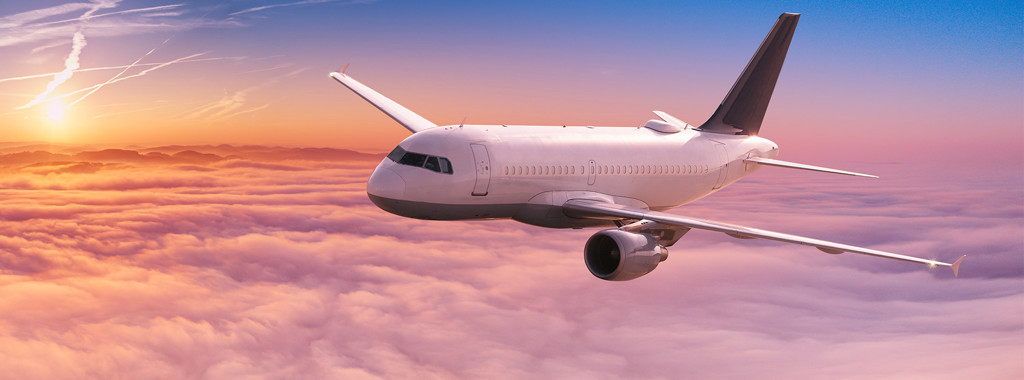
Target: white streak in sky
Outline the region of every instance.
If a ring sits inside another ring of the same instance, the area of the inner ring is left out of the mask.
[[[232,113],[230,114],[224,115],[219,119],[226,119],[234,117],[240,115],[254,112],[262,110],[267,108],[271,105],[269,104],[264,104],[264,105],[257,107]]]
[[[202,53],[199,53],[163,63],[135,74],[123,77],[111,81],[98,84],[88,87],[66,94],[56,97],[50,100],[56,100],[61,99],[84,92],[93,90],[99,87],[102,87],[106,85],[116,83],[121,81],[146,75],[148,73],[176,63],[181,63],[200,56],[207,54],[206,52]],[[70,104],[76,103],[82,99],[80,99]]]
[[[166,39],[158,46],[153,48],[130,64],[126,66],[123,70],[103,83],[96,86],[90,91],[75,101],[66,106],[69,107],[80,102],[100,89],[104,86],[112,83],[129,70],[137,65],[144,59],[171,40],[173,36]]]
[[[41,19],[58,15],[91,8],[95,4],[83,3],[70,3],[61,5],[29,11],[7,16],[0,17],[0,28],[11,28],[24,25],[30,22]]]
[[[83,26],[79,25],[78,29],[72,37],[72,49],[65,61],[65,69],[55,75],[53,80],[49,82],[45,91],[37,96],[27,104],[16,109],[24,109],[40,103],[59,86],[71,78],[75,70],[79,69],[80,65],[79,58],[82,50],[87,44],[84,33],[82,32]],[[120,0],[102,0],[93,3],[91,8],[77,19],[83,23],[96,12],[104,8],[116,7]]]
[[[229,16],[233,16],[248,13],[256,12],[274,8],[295,6],[311,4],[316,4],[333,2],[337,2],[342,0],[304,0],[302,1],[298,1],[287,3],[272,4],[268,5],[255,7],[246,9],[229,14]],[[350,4],[361,3],[370,3],[375,0],[367,0],[365,1],[351,1]]]
[[[93,19],[115,15],[146,12],[178,8],[185,4],[171,4],[173,5],[168,5],[144,8],[128,9],[129,10],[118,11],[95,15],[91,15],[87,17],[81,17],[73,19],[68,19],[34,24],[31,26],[35,27],[51,25],[63,23],[87,21]],[[147,15],[151,17],[164,16],[177,16],[182,14],[179,12],[167,12],[163,13],[156,13]]]
[[[86,43],[83,32],[77,31],[72,38],[72,50],[65,61],[65,69],[55,74],[53,79],[48,83],[45,91],[37,95],[33,100],[26,104],[16,109],[25,109],[40,103],[61,84],[71,78],[75,70],[79,69],[80,65],[79,60],[79,56]]]
[[[239,110],[245,106],[249,94],[278,82],[283,79],[295,77],[308,69],[306,68],[300,68],[273,78],[267,79],[256,85],[237,91],[230,96],[226,94],[219,100],[212,103],[200,106],[182,117],[186,119],[203,118],[208,121],[221,120],[247,113],[258,111],[269,107],[269,105],[264,105],[259,107],[243,110]]]
[[[225,60],[237,60],[246,59],[246,56],[236,56],[232,57],[216,57],[182,60],[175,62],[178,63],[199,62]],[[44,73],[42,74],[36,74],[0,79],[0,83],[7,82],[39,78],[52,76],[58,73]],[[119,66],[112,66],[88,68],[75,70],[75,73],[83,72],[122,69],[130,67],[132,65],[121,65]],[[137,67],[145,67],[162,65],[173,62],[157,62],[155,63],[140,63],[133,66]]]
[[[34,48],[30,51],[31,55],[47,49],[63,46],[69,44],[67,41],[59,41],[61,42],[57,42],[50,44],[44,45]]]

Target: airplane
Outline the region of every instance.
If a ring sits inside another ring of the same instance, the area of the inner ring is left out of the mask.
[[[800,15],[786,12],[780,16],[721,104],[708,120],[697,127],[661,111],[653,111],[658,117],[639,127],[483,125],[437,125],[345,74],[348,65],[329,75],[412,132],[373,170],[365,189],[370,200],[381,209],[400,216],[428,220],[511,219],[531,225],[553,228],[612,227],[595,233],[584,245],[584,261],[590,272],[599,279],[614,281],[632,280],[652,272],[668,256],[668,248],[692,228],[717,231],[739,239],[765,239],[810,246],[830,254],[849,252],[934,266],[950,267],[956,277],[965,255],[950,263],[664,212],[712,194],[765,166],[797,169],[862,177],[870,175],[778,160],[779,145],[757,136]]]

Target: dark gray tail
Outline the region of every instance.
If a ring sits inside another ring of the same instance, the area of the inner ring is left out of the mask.
[[[731,134],[757,135],[761,125],[796,27],[800,15],[793,13],[783,13],[779,18],[730,91],[713,115],[699,128],[706,131]]]

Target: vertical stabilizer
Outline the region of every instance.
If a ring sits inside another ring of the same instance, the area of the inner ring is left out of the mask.
[[[712,132],[732,134],[757,135],[763,119],[796,27],[800,15],[793,13],[783,13],[779,18],[730,91],[710,119],[702,125],[699,129]]]

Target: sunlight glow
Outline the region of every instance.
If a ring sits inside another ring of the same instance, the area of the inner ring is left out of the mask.
[[[54,122],[58,122],[62,121],[65,115],[66,107],[62,104],[53,100],[52,102],[48,103],[46,109],[46,116],[48,120]]]

